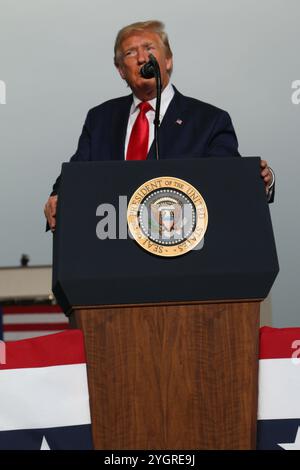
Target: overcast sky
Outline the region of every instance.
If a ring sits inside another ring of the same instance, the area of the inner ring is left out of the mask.
[[[207,101],[229,111],[238,135],[241,153],[245,156],[260,155],[271,163],[277,174],[277,201],[271,210],[282,272],[275,286],[273,298],[279,316],[289,301],[300,306],[299,288],[300,266],[297,243],[300,238],[298,196],[300,105],[291,103],[292,82],[300,78],[298,53],[300,5],[297,0],[203,0],[167,1],[153,0],[146,4],[137,0],[113,2],[106,0],[0,0],[0,157],[1,161],[0,184],[1,197],[0,266],[17,266],[22,253],[29,254],[32,265],[51,264],[51,235],[44,233],[43,207],[63,161],[67,161],[75,151],[83,123],[88,109],[107,99],[129,93],[114,68],[112,60],[115,35],[122,26],[137,20],[160,19],[165,22],[174,54],[174,72],[172,81],[182,93]]]

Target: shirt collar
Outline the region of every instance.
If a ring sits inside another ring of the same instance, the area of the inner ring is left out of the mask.
[[[161,95],[160,117],[161,120],[164,115],[175,93],[174,89],[170,81],[164,89]],[[136,110],[138,106],[141,102],[141,100],[134,95],[133,96],[133,103],[129,114],[133,114]],[[156,106],[156,98],[153,99],[149,101],[149,103],[152,107],[154,111],[155,110]]]

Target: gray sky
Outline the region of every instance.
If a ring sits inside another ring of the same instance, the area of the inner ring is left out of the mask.
[[[6,104],[0,104],[0,157],[1,161],[0,184],[1,197],[0,266],[18,265],[21,253],[28,253],[34,265],[51,263],[51,235],[44,233],[43,207],[62,162],[68,160],[75,150],[85,116],[89,108],[107,99],[129,93],[113,67],[113,44],[116,33],[122,26],[133,21],[158,18],[165,22],[174,54],[174,72],[172,80],[182,93],[210,102],[229,111],[238,135],[241,153],[245,156],[259,155],[268,160],[277,173],[277,202],[271,209],[281,268],[281,272],[274,286],[272,301],[278,319],[288,308],[293,322],[297,321],[300,302],[299,293],[300,263],[297,255],[300,232],[298,213],[299,136],[300,104],[292,104],[292,82],[300,78],[297,52],[300,6],[298,0],[219,0],[153,1],[147,5],[137,0],[113,2],[104,0],[0,0],[0,80],[6,84]],[[4,101],[0,81],[0,103]]]

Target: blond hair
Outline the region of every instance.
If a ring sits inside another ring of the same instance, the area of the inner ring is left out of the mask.
[[[169,43],[168,36],[164,29],[164,24],[157,20],[148,20],[150,21],[138,22],[134,23],[124,27],[118,32],[115,42],[114,49],[114,63],[117,68],[120,64],[121,58],[121,45],[124,40],[136,32],[141,32],[148,31],[157,34],[160,38],[164,47],[167,58],[172,58],[172,51]]]

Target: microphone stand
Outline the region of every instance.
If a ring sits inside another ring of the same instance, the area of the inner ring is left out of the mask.
[[[160,115],[161,95],[162,86],[161,83],[161,77],[160,68],[158,63],[155,57],[151,54],[149,54],[149,61],[142,67],[140,72],[143,78],[151,78],[155,77],[156,83],[156,101],[155,118],[153,123],[154,125],[154,134],[155,154],[156,160],[159,160],[159,132],[160,118],[159,120]]]

